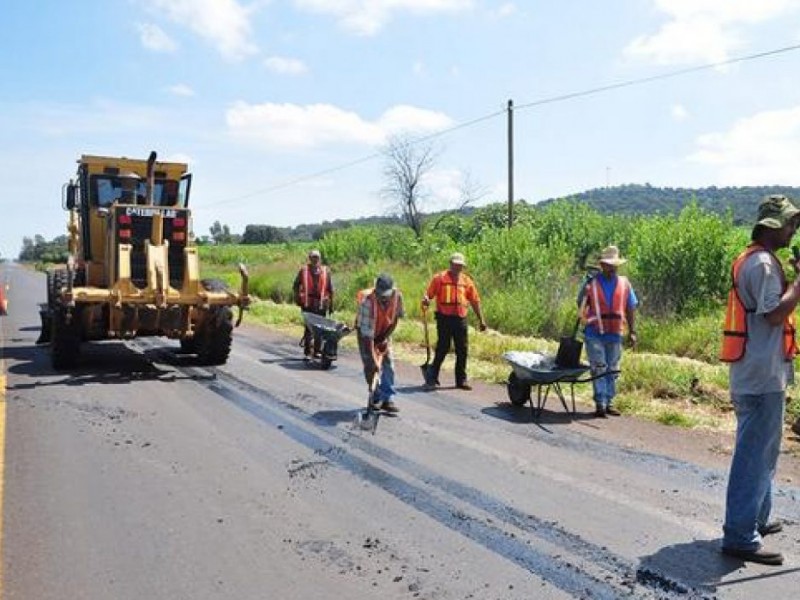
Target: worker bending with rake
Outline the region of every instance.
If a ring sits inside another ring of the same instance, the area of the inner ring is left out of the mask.
[[[404,312],[402,294],[394,285],[392,278],[387,274],[380,274],[376,279],[374,288],[363,290],[358,293],[358,306],[356,318],[356,329],[359,349],[364,369],[365,378],[372,392],[372,408],[379,408],[388,412],[395,412],[399,410],[392,398],[396,393],[394,386],[394,370],[391,345],[391,336]],[[377,387],[374,386],[374,377],[380,377]]]

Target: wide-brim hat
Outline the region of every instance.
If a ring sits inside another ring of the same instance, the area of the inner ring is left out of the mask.
[[[784,227],[793,219],[800,215],[800,210],[793,204],[789,198],[783,195],[776,194],[767,196],[759,204],[757,225],[773,229],[779,229]]]
[[[614,266],[619,266],[627,262],[627,260],[621,257],[618,247],[611,245],[603,249],[600,255],[599,262]]]
[[[321,258],[321,254],[319,250],[315,249],[311,249],[308,254],[308,258],[312,258],[316,257],[317,258]]]

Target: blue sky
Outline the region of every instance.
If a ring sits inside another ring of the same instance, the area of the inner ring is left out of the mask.
[[[144,157],[154,148],[162,159],[187,160],[193,170],[194,233],[204,236],[216,219],[240,233],[248,223],[282,226],[387,213],[391,205],[380,193],[384,185],[381,151],[390,135],[431,136],[439,154],[426,183],[429,210],[454,206],[466,188],[484,190],[483,202],[507,200],[505,102],[522,107],[546,99],[800,44],[800,0],[561,0],[557,1],[453,0],[149,0],[4,0],[0,58],[0,166],[3,186],[0,255],[15,258],[23,236],[43,235],[48,239],[65,232],[66,215],[60,207],[61,186],[75,173],[75,161],[82,153]],[[800,49],[557,102],[515,110],[515,197],[535,201],[603,186],[636,183],[685,187],[777,184],[800,185]]]

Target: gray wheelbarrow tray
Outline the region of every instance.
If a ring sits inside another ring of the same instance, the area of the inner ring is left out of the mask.
[[[530,402],[533,418],[537,418],[544,408],[550,389],[553,389],[567,412],[575,413],[574,384],[592,381],[592,377],[581,379],[590,369],[589,365],[582,364],[578,367],[568,368],[558,367],[552,357],[546,357],[542,364],[534,366],[522,365],[504,353],[503,358],[513,367],[507,383],[508,398],[514,406],[524,406]],[[563,383],[569,384],[572,407],[571,411],[567,404],[561,385]],[[537,387],[537,394],[535,406],[531,393],[533,385]]]

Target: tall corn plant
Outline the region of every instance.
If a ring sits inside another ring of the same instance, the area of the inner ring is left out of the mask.
[[[729,270],[735,246],[742,238],[733,227],[730,216],[723,218],[704,210],[692,202],[676,216],[659,216],[640,219],[631,242],[631,273],[644,306],[651,315],[694,315],[722,303],[730,284]]]

